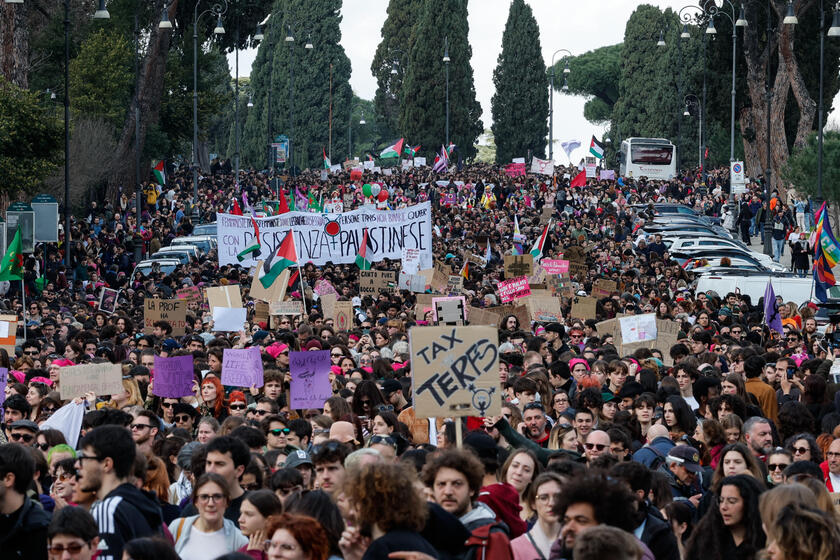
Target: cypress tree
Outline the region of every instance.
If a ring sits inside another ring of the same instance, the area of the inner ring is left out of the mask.
[[[376,50],[371,66],[371,70],[377,81],[377,88],[374,100],[377,120],[384,129],[382,133],[387,138],[399,135],[399,117],[402,87],[411,46],[412,31],[417,20],[416,15],[422,10],[423,0],[390,0],[387,10],[387,16],[381,30],[382,38]]]
[[[400,131],[413,143],[421,144],[426,155],[431,156],[445,140],[446,83],[443,59],[445,38],[448,38],[449,56],[451,60],[449,70],[450,141],[456,144],[462,158],[469,159],[475,156],[476,150],[475,143],[483,128],[480,117],[482,108],[476,99],[472,68],[470,62],[472,51],[468,41],[467,0],[426,0],[421,17],[414,30],[407,71],[402,92],[403,100],[400,116]]]
[[[548,79],[539,40],[539,28],[530,7],[522,0],[513,0],[510,6],[508,18],[502,40],[502,48],[493,77],[496,90],[491,103],[493,119],[492,130],[496,139],[496,163],[507,163],[516,157],[526,157],[528,152],[540,158],[544,157],[547,133],[548,103]]]
[[[337,161],[344,152],[347,141],[347,125],[350,113],[352,92],[349,84],[350,62],[339,42],[341,38],[340,23],[341,0],[284,0],[276,3],[252,68],[251,79],[254,106],[248,113],[242,140],[243,162],[263,169],[266,163],[268,138],[267,125],[268,110],[266,93],[271,86],[272,137],[283,134],[291,137],[294,163],[299,168],[320,167],[322,163],[322,148],[329,153],[330,115],[330,77],[332,73],[332,159]],[[286,42],[288,26],[290,25],[294,42]],[[290,62],[292,75],[292,100],[289,96]],[[306,49],[305,45],[311,41],[313,49]],[[290,122],[290,102],[293,109]]]

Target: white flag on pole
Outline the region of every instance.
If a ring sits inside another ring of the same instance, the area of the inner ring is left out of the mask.
[[[581,142],[577,140],[569,140],[560,144],[562,148],[566,154],[568,159],[571,161],[570,153],[573,151],[581,146]]]

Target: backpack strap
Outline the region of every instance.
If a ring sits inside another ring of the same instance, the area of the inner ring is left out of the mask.
[[[176,533],[175,542],[177,543],[180,538],[180,537],[186,518],[181,518],[181,519],[177,528]]]

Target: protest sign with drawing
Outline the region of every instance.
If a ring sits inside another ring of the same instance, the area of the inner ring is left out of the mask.
[[[332,389],[330,384],[329,375],[331,365],[330,358],[330,351],[313,351],[289,352],[289,370],[291,375],[290,394],[290,409],[301,409],[320,408],[324,406],[324,402],[332,396]]]

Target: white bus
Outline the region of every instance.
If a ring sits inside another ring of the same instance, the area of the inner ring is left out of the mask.
[[[620,176],[625,177],[645,177],[656,180],[668,180],[677,176],[677,166],[676,147],[669,140],[660,138],[640,138],[632,137],[621,141],[620,164]]]

